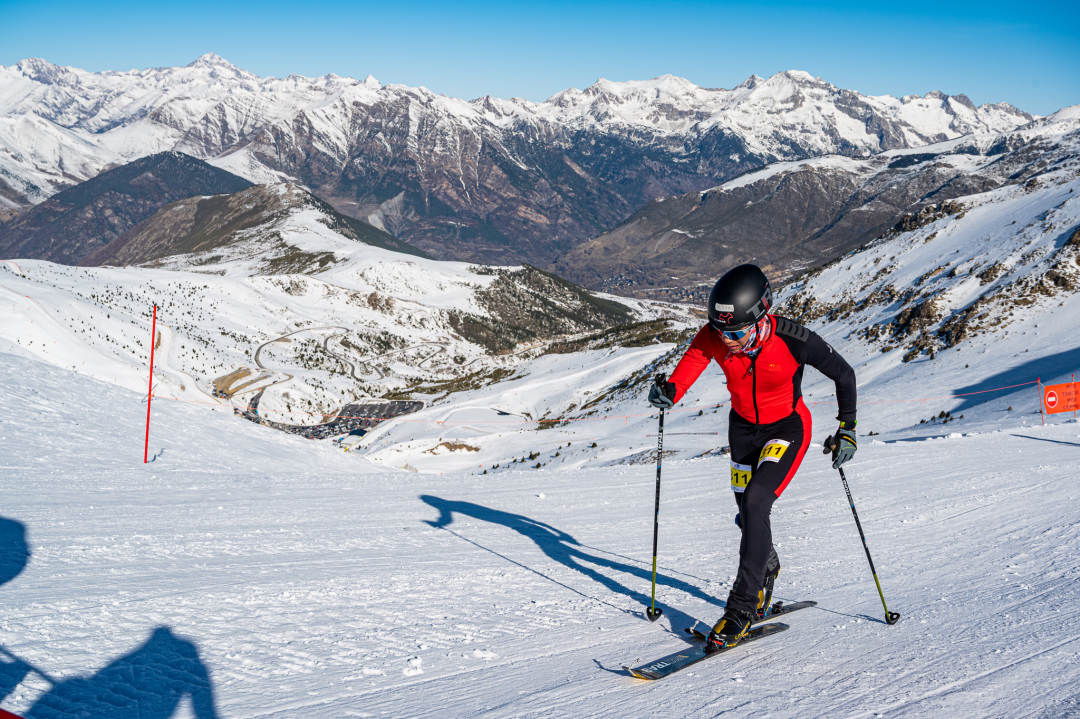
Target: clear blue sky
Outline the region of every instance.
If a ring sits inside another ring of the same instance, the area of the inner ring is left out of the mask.
[[[600,76],[613,80],[644,79],[671,72],[706,87],[731,87],[753,73],[765,76],[784,69],[803,69],[839,86],[870,94],[965,93],[976,103],[1005,101],[1040,115],[1080,101],[1080,1],[1039,0],[1024,2],[926,2],[922,0],[764,4],[679,2],[555,2],[529,7],[507,2],[288,2],[190,2],[172,5],[153,2],[37,2],[0,0],[0,64],[9,65],[28,55],[92,70],[181,65],[210,50],[259,75],[373,75],[381,81],[421,85],[452,96],[472,98],[485,94],[541,100],[568,86],[584,87]]]

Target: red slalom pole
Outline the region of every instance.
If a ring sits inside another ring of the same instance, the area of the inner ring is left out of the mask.
[[[156,341],[156,304],[153,304],[153,312],[151,342],[150,355],[150,374],[147,405],[146,430],[144,449],[144,463],[148,463],[148,447],[150,424],[150,407],[152,394],[153,378],[153,366],[154,352]]]

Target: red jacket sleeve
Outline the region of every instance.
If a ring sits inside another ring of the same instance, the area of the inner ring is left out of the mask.
[[[726,348],[717,341],[715,332],[707,325],[699,330],[668,380],[675,385],[675,395],[673,401],[677,403],[705,369],[713,358],[721,351],[726,352]]]

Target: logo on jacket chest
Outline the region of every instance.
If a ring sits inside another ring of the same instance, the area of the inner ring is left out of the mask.
[[[784,370],[783,363],[774,356],[763,356],[759,355],[755,362],[743,355],[729,354],[722,363],[723,368],[732,377],[744,378],[748,379],[756,373],[760,379],[770,376],[785,376],[790,373]]]

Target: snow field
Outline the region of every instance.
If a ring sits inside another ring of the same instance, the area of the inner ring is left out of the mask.
[[[172,692],[211,695],[221,717],[339,716],[710,716],[747,709],[763,716],[1067,716],[1077,708],[1080,569],[1075,491],[1080,425],[1061,416],[1048,426],[1023,426],[915,441],[865,441],[847,473],[890,608],[904,617],[888,628],[839,481],[816,445],[774,512],[775,540],[784,565],[776,595],[785,600],[815,598],[821,606],[792,615],[790,631],[656,684],[623,676],[620,664],[652,658],[680,646],[682,627],[693,618],[711,623],[720,614],[734,569],[737,538],[726,457],[664,461],[658,598],[665,615],[652,625],[641,614],[649,595],[654,465],[509,471],[493,477],[452,471],[441,476],[395,471],[218,413],[177,403],[156,403],[149,466],[137,462],[142,419],[139,395],[13,355],[0,354],[3,375],[0,435],[4,518],[25,524],[32,555],[23,572],[5,585],[0,646],[58,680],[82,676],[84,693],[65,694],[32,672],[2,704],[31,717],[63,716],[64,696],[101,697],[98,712],[134,701],[165,716],[195,716],[190,698],[166,712]],[[170,672],[165,652],[146,651],[138,678],[110,671],[160,627],[198,650],[183,672]],[[536,432],[503,442],[509,452],[535,440]],[[672,434],[666,446],[700,445],[701,439]]]

